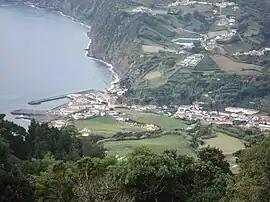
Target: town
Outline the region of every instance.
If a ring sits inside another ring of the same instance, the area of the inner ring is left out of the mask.
[[[190,120],[200,120],[206,123],[220,124],[237,125],[248,128],[258,128],[261,130],[270,130],[270,117],[265,115],[259,114],[260,110],[249,109],[237,107],[227,107],[222,111],[209,111],[205,110],[200,106],[201,102],[195,102],[191,105],[181,105],[178,109],[174,116],[178,118],[184,118]]]
[[[237,52],[232,55],[236,56],[243,55],[249,56],[247,55],[254,56],[261,56],[265,54],[265,53],[270,51],[270,48],[268,47],[264,47],[266,48],[263,48],[259,50],[253,50],[245,52]]]
[[[95,91],[82,94],[73,94],[69,95],[70,101],[65,107],[62,107],[51,110],[47,113],[53,114],[60,118],[52,121],[51,124],[56,127],[60,128],[69,124],[74,120],[88,119],[96,117],[108,115],[114,118],[118,122],[127,122],[131,124],[131,126],[138,126],[138,123],[133,122],[126,118],[124,113],[117,111],[118,108],[124,108],[132,111],[141,111],[145,112],[156,111],[156,113],[175,118],[177,118],[198,121],[208,124],[222,124],[237,125],[248,128],[257,128],[261,130],[270,130],[270,117],[260,114],[258,110],[235,107],[226,107],[224,110],[216,111],[207,110],[202,107],[205,103],[201,102],[194,102],[190,105],[170,106],[158,106],[152,105],[146,106],[119,104],[117,104],[117,99],[122,96],[123,96],[127,89],[122,89],[118,83],[113,89],[102,91]],[[157,128],[159,127],[152,124],[140,126],[143,127],[150,131],[159,129]],[[85,134],[85,131],[81,132]]]

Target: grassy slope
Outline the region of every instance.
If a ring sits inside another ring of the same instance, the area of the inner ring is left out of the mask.
[[[194,154],[191,149],[190,150],[187,146],[186,141],[183,137],[179,136],[169,135],[163,136],[158,138],[150,139],[138,140],[126,141],[108,142],[103,145],[109,150],[109,154],[116,154],[122,156],[124,156],[132,151],[134,148],[142,146],[146,146],[152,149],[157,153],[162,152],[167,149],[177,149],[179,153],[191,156],[195,155]]]
[[[209,145],[213,147],[217,147],[222,150],[225,155],[230,155],[235,152],[241,149],[244,149],[245,147],[242,141],[236,138],[226,135],[227,134],[218,133],[217,137],[212,138],[207,140],[205,140],[206,145]]]
[[[165,130],[169,130],[185,128],[188,126],[182,121],[183,120],[171,118],[166,116],[154,114],[152,113],[148,113],[132,111],[125,110],[121,110],[119,111],[125,112],[127,117],[136,121],[145,123],[150,124],[155,124],[159,126],[163,129]]]
[[[128,131],[132,132],[136,132],[145,131],[145,129],[139,127],[133,126],[128,125],[130,124],[122,123],[117,123],[112,117],[108,116],[103,116],[105,117],[99,117],[86,120],[76,120],[75,122],[75,126],[80,130],[84,128],[88,128],[89,129],[95,134],[104,135],[105,137],[109,137],[118,132]]]

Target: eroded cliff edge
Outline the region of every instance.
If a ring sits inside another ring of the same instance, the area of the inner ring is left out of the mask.
[[[119,74],[123,74],[127,73],[132,65],[132,59],[138,48],[138,46],[135,39],[139,28],[140,20],[140,15],[130,15],[123,11],[124,8],[132,4],[129,0],[84,0],[80,1],[76,0],[34,0],[29,2],[36,4],[38,6],[58,10],[65,14],[73,17],[79,21],[91,26],[91,31],[90,36],[92,39],[92,43],[90,48],[89,55],[105,61],[111,63]]]

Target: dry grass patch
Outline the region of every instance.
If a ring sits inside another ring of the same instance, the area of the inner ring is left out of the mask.
[[[144,79],[150,80],[161,77],[162,75],[160,71],[151,71],[153,72],[149,72],[149,73],[145,75]]]
[[[226,72],[227,73],[234,73],[240,75],[256,75],[260,74],[261,69],[260,66],[251,64],[243,63],[236,62],[224,56],[216,55],[212,56],[211,57],[211,58],[218,66],[221,70]]]
[[[167,82],[167,78],[161,73],[163,72],[157,71],[154,71],[150,72],[144,76],[144,80],[148,83],[145,85],[150,88],[157,87],[166,83]]]
[[[157,45],[142,45],[142,48],[144,52],[152,53],[156,53],[160,51],[175,52],[177,51],[172,49],[167,48],[169,49],[166,49]]]

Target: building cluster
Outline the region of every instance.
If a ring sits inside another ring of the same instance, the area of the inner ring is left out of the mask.
[[[204,5],[214,5],[210,2],[204,1],[195,1],[185,0],[183,1],[177,1],[173,3],[170,3],[168,6],[168,8],[171,8],[180,6],[195,5],[193,4]]]
[[[106,91],[92,91],[94,92],[90,92],[81,94],[72,94],[67,97],[69,97],[71,101],[68,103],[66,107],[63,107],[57,110],[54,110],[54,114],[65,117],[71,117],[75,119],[83,119],[88,118],[94,116],[98,116],[110,109],[109,108],[109,99],[110,101],[112,95],[110,94]]]
[[[132,8],[132,12],[141,13],[147,13],[153,11],[151,9],[146,7],[140,6],[141,7],[137,7],[133,9]]]
[[[225,108],[224,112],[213,111],[209,111],[203,110],[203,109],[198,102],[196,102],[191,105],[181,105],[178,109],[174,116],[178,118],[185,118],[191,120],[201,120],[209,123],[222,124],[231,124],[231,125],[235,124],[240,125],[247,128],[254,127],[258,128],[262,130],[270,130],[270,117],[266,116],[260,115],[258,110],[250,109],[235,107],[229,107]]]
[[[228,33],[221,35],[215,37],[215,40],[218,42],[224,42],[228,41],[232,39],[232,37],[236,36],[237,32],[235,29],[231,29]]]
[[[221,8],[226,8],[231,6],[236,7],[237,7],[237,4],[233,2],[223,1],[224,2],[214,3],[206,1],[200,1],[188,0],[184,0],[182,1],[177,1],[173,3],[170,3],[168,6],[168,8],[176,7],[180,6],[195,5],[193,4],[204,5],[208,5],[215,6]]]
[[[50,113],[63,118],[51,122],[53,126],[60,127],[67,125],[68,120],[72,120],[87,119],[92,117],[103,116],[109,113],[115,105],[117,98],[125,93],[126,89],[122,89],[117,85],[112,89],[104,91],[91,91],[86,93],[78,94],[72,94],[67,97],[71,100],[68,104],[58,108],[51,110]]]
[[[116,94],[117,96],[121,96],[125,94],[125,92],[129,89],[123,88],[125,89],[121,88],[120,84],[115,84],[113,87],[113,88],[106,90],[109,92],[113,94]]]
[[[232,29],[228,32],[214,37],[208,37],[207,35],[203,35],[202,42],[201,40],[201,45],[205,50],[210,51],[211,51],[217,48],[218,46],[217,41],[218,43],[229,42],[232,38],[233,37],[237,35],[237,31],[234,29]]]
[[[233,16],[228,17],[224,16],[221,16],[221,17],[216,23],[217,26],[234,26],[236,23],[236,18]]]
[[[237,6],[237,4],[233,2],[222,1],[224,2],[220,2],[213,4],[216,6],[220,8],[224,8],[232,6]]]
[[[253,50],[245,52],[237,52],[232,55],[236,56],[243,55],[250,56],[248,55],[253,56],[261,56],[265,54],[265,52],[269,52],[270,50],[270,48],[269,47],[265,47],[265,48],[258,50]]]
[[[187,67],[185,68],[189,67],[193,68],[197,66],[204,57],[204,55],[202,54],[195,54],[188,56],[178,64],[182,67]]]
[[[206,40],[202,42],[202,46],[205,50],[210,51],[212,51],[218,47],[218,46],[215,39],[209,39],[211,40]]]

